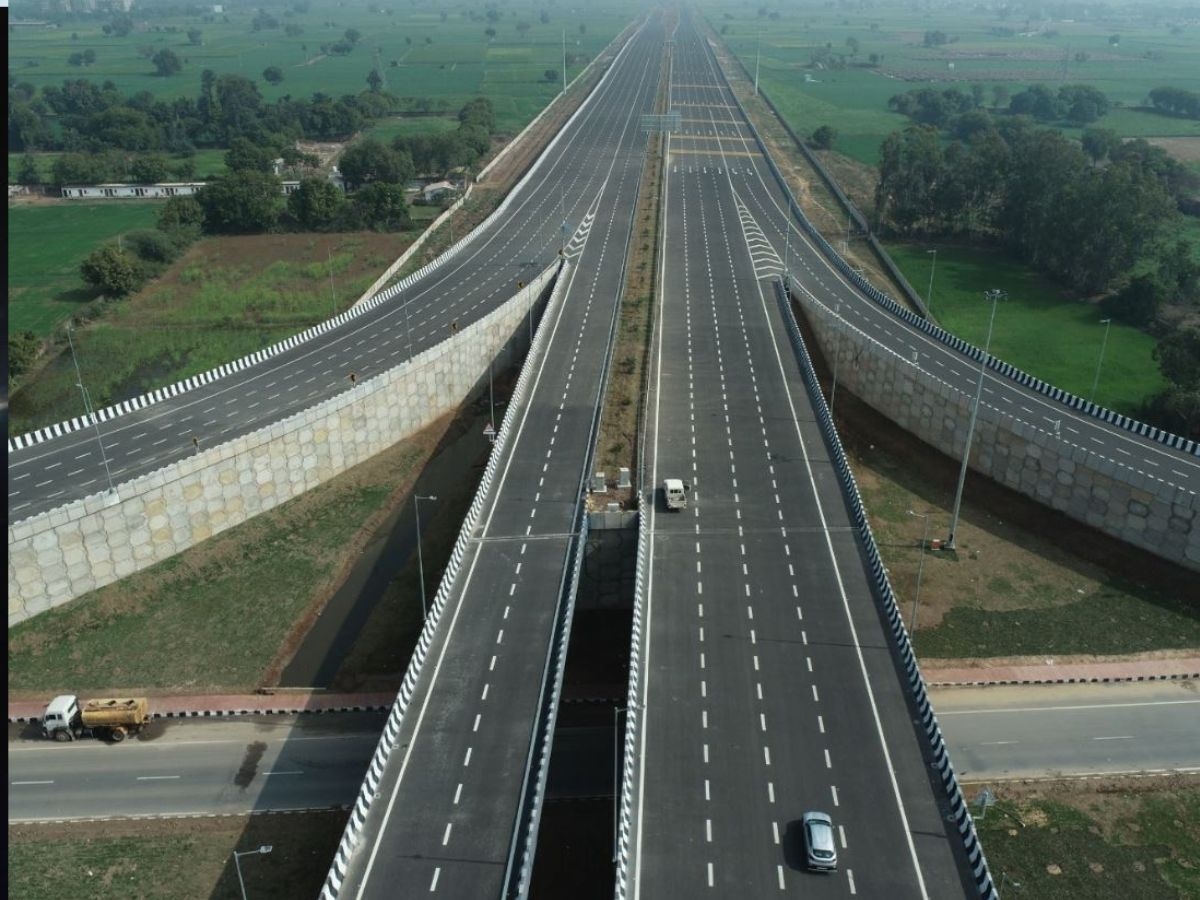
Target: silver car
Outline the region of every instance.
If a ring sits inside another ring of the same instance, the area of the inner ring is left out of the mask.
[[[806,852],[807,865],[810,870],[819,870],[832,871],[837,869],[837,855],[831,818],[827,813],[816,811],[811,811],[803,813],[802,820]]]

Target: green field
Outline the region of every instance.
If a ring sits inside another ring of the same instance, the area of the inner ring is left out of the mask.
[[[1200,82],[1200,31],[1188,28],[1175,35],[1147,13],[1109,11],[1111,19],[1034,21],[1030,34],[997,35],[992,29],[1026,30],[1015,16],[1006,22],[996,10],[951,8],[917,12],[899,6],[852,9],[843,6],[780,8],[768,16],[759,15],[757,6],[706,5],[705,18],[753,74],[757,58],[761,85],[799,133],[806,134],[825,123],[839,131],[838,151],[871,165],[877,161],[879,144],[889,131],[907,124],[907,119],[887,111],[887,98],[923,86],[968,88],[977,83],[985,87],[985,103],[991,104],[993,85],[1002,85],[1012,94],[1033,83],[1082,83],[1095,86],[1121,107],[1095,123],[1126,136],[1200,136],[1200,123],[1139,110],[1151,88],[1164,85],[1192,88]],[[846,67],[814,67],[814,56],[827,46],[832,56],[846,55]],[[946,32],[952,42],[935,47],[922,46],[925,31]],[[1119,33],[1119,46],[1109,47],[1108,37]],[[881,56],[877,66],[868,66],[870,54]],[[1086,61],[1075,62],[1076,53],[1087,53]],[[858,42],[854,53],[847,40]]]
[[[164,98],[198,95],[202,69],[239,74],[256,81],[264,98],[307,97],[317,92],[333,95],[362,92],[377,55],[387,90],[403,98],[443,101],[452,112],[477,95],[489,96],[495,106],[500,132],[516,132],[555,96],[559,83],[547,83],[542,76],[550,67],[561,73],[564,35],[567,52],[583,57],[567,71],[572,78],[641,11],[634,2],[621,2],[568,11],[547,7],[548,23],[540,22],[540,7],[501,8],[498,22],[486,21],[482,7],[441,11],[436,4],[422,1],[372,13],[362,0],[336,6],[312,3],[307,12],[271,7],[280,27],[256,32],[251,28],[257,7],[226,8],[225,13],[148,18],[126,37],[105,36],[100,29],[108,16],[63,18],[57,30],[21,29],[9,32],[9,67],[14,79],[41,86],[83,76],[98,82],[109,78],[127,95],[142,91]],[[170,47],[183,61],[183,71],[174,77],[158,78],[145,54]],[[348,55],[321,54],[320,47],[340,41],[348,28],[358,30],[363,37]],[[88,68],[68,65],[70,53],[94,49],[97,62]],[[272,64],[284,70],[284,80],[276,86],[264,82],[261,72]],[[186,32],[191,27],[202,31],[202,46],[190,46]],[[304,29],[298,36],[285,35],[288,24]],[[483,33],[490,26],[497,31],[493,40]]]
[[[10,334],[29,330],[43,337],[49,336],[55,325],[78,311],[94,297],[93,291],[85,285],[79,273],[79,264],[96,246],[127,231],[154,227],[158,204],[134,201],[122,201],[41,206],[8,206],[8,329]]]
[[[98,408],[207,370],[291,336],[349,306],[416,235],[416,231],[402,235],[352,234],[324,235],[269,235],[206,239],[196,244],[159,279],[131,297],[114,302],[105,316],[76,333],[76,349],[83,378]],[[21,384],[10,399],[10,430],[14,434],[70,418],[81,412],[71,356],[60,353],[33,379]],[[106,211],[124,207],[114,203]]]
[[[943,328],[980,347],[984,346],[992,305],[983,298],[985,290],[1002,289],[1008,296],[997,305],[991,353],[1026,372],[1075,394],[1089,399],[1104,339],[1103,313],[1089,302],[1064,300],[1053,283],[998,251],[953,246],[889,244],[887,250],[909,281],[922,296],[927,294],[932,257],[927,250],[938,249],[931,312]],[[1103,406],[1132,415],[1144,400],[1168,386],[1152,357],[1156,339],[1134,328],[1113,321],[1107,340],[1095,400]]]
[[[454,115],[430,115],[432,116],[393,117],[379,121],[365,133],[369,136],[387,142],[399,136],[410,137],[416,135],[428,135],[441,134],[456,129],[459,123]]]

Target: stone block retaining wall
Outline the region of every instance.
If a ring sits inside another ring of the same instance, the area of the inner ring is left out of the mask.
[[[1180,488],[1158,477],[1123,464],[1105,447],[1092,448],[1075,443],[1065,431],[1057,433],[1052,423],[1014,415],[987,403],[986,394],[979,411],[970,464],[973,470],[1082,522],[1169,560],[1200,571],[1200,495]],[[865,334],[802,291],[795,293],[832,371],[836,367],[839,384],[909,432],[951,457],[960,459],[974,396],[936,378]]]
[[[9,526],[9,626],[154,564],[323,483],[416,432],[461,403],[488,376],[489,362],[528,343],[527,314],[557,270],[557,264],[544,271],[533,283],[491,314],[410,360],[312,408],[118,486],[119,501],[101,493]]]

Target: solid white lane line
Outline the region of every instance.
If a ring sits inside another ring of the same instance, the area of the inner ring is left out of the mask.
[[[178,780],[182,776],[176,775],[163,775],[159,776],[138,776],[136,780],[141,781],[174,780]]]
[[[440,867],[436,867],[432,878],[429,890],[431,892],[435,892],[436,890],[441,870]]]

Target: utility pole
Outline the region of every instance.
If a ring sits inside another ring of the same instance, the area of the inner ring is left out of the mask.
[[[933,249],[925,252],[932,255],[931,270],[928,289],[927,288],[926,309],[927,313],[931,313],[932,299],[932,291],[936,262],[937,250]]]
[[[945,545],[946,549],[956,550],[955,539],[972,440],[980,402],[985,371],[990,357],[990,344],[998,300],[1007,297],[1007,292],[997,289],[985,291],[985,296],[993,302],[984,351],[981,361],[978,381],[967,432],[948,537]]]
[[[1111,323],[1111,318],[1107,318],[1100,320],[1105,326],[1104,334],[1094,380],[1089,398],[1094,403],[1098,385]]]
[[[760,60],[761,40],[761,28],[756,35],[756,58],[754,82],[754,96],[758,97],[759,81]]]
[[[565,27],[562,30],[562,66],[563,72],[562,81],[563,85],[562,89],[562,93],[565,94],[567,87],[567,72],[565,46]]]
[[[73,327],[69,322],[66,329],[73,363],[77,377],[77,385],[81,391],[86,414],[95,429],[100,455],[107,479],[109,494],[115,496],[115,489],[99,426],[99,421],[87,390],[83,382],[81,373],[73,343]]]

